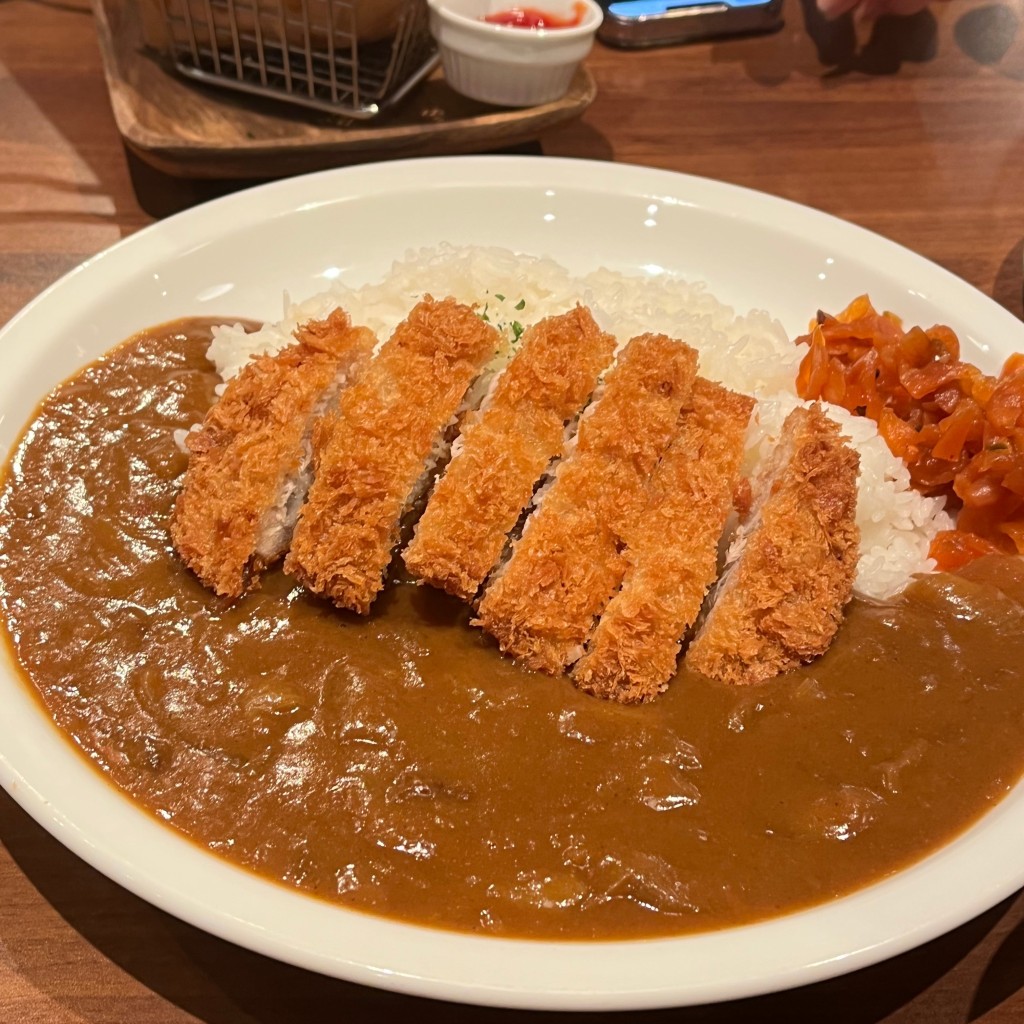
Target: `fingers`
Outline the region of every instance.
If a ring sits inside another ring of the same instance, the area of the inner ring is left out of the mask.
[[[884,15],[903,16],[915,14],[929,6],[929,0],[816,0],[817,9],[829,20],[834,20],[856,8],[855,15],[858,21],[872,21]]]
[[[829,20],[834,20],[856,7],[860,0],[816,0],[818,10]]]

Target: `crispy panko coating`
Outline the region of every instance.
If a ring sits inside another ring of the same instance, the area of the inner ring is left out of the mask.
[[[622,587],[605,609],[583,656],[572,671],[575,684],[587,693],[625,703],[638,703],[650,700],[667,687],[676,667],[682,637],[696,619],[706,594],[717,573],[718,544],[732,505],[744,448],[745,433],[755,400],[698,377],[693,387],[693,408],[681,415],[678,434],[653,475],[643,516],[626,537],[628,568]]]
[[[738,684],[757,683],[809,661],[827,650],[841,623],[844,607],[851,597],[859,553],[859,531],[855,523],[859,456],[840,434],[839,427],[816,406],[795,409],[786,419],[777,448],[755,483],[753,510],[740,553],[719,584],[712,609],[685,655],[689,667],[720,681]]]
[[[565,425],[575,417],[596,387],[599,375],[612,359],[616,340],[600,330],[587,309],[578,305],[574,310],[539,322],[525,333],[520,350],[498,380],[494,393],[486,408],[463,429],[460,448],[437,485],[403,557],[408,570],[423,581],[465,600],[471,600],[501,556],[506,538],[531,499],[534,487],[553,458],[560,456],[565,442]]]
[[[258,585],[260,572],[284,552],[259,553],[266,518],[279,506],[282,493],[302,470],[303,444],[322,399],[344,374],[350,380],[371,357],[376,338],[367,328],[353,327],[347,314],[338,308],[324,321],[311,321],[295,331],[296,342],[274,355],[257,356],[229,381],[220,400],[210,409],[201,427],[185,438],[191,459],[171,519],[170,534],[179,555],[204,584],[223,597],[236,598]]]
[[[470,308],[449,298],[439,302],[428,296],[414,307],[354,386],[344,391],[336,414],[320,422],[314,437],[315,479],[297,525],[284,569],[311,590],[329,598],[338,606],[366,614],[383,585],[383,577],[399,535],[401,519],[434,450],[476,376],[500,347],[500,335]]]
[[[647,334],[631,340],[609,374],[602,394],[581,419],[576,446],[559,467],[554,481],[528,523],[505,568],[484,593],[475,622],[497,638],[500,647],[532,668],[556,674],[578,658],[596,619],[621,582],[628,565],[622,550],[644,507],[646,483],[675,435],[680,411],[690,403],[698,356],[692,348],[665,336]]]

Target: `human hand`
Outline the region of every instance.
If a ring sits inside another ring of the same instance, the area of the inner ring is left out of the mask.
[[[902,16],[916,14],[930,5],[930,0],[816,0],[817,7],[828,20],[834,20],[852,10],[857,21],[872,21],[884,15]]]

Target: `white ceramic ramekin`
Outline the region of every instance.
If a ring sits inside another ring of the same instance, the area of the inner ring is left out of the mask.
[[[453,89],[471,98],[503,106],[524,107],[556,101],[568,91],[575,71],[588,54],[603,16],[601,9],[593,0],[538,0],[527,5],[516,4],[513,0],[428,0],[431,30],[439,45],[446,79]],[[579,24],[560,28],[523,28],[485,22],[484,17],[518,6],[537,8],[556,17],[567,18],[579,10]]]

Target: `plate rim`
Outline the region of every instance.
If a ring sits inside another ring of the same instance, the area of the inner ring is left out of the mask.
[[[1013,877],[989,879],[968,913],[959,904],[895,936],[783,971],[679,987],[677,983],[648,984],[643,989],[617,988],[582,990],[567,983],[534,990],[470,980],[455,982],[410,971],[313,956],[309,950],[281,948],[264,935],[241,934],[204,905],[151,878],[127,857],[110,856],[84,833],[75,818],[21,774],[4,749],[0,749],[0,783],[23,809],[68,848],[123,887],[164,910],[212,934],[271,957],[351,981],[410,994],[500,1007],[591,1010],[646,1009],[730,1000],[812,983],[879,962],[945,933],[991,907],[1024,885],[1024,864]],[[1024,334],[1024,325],[982,291],[937,264],[869,230],[813,208],[741,186],[660,169],[569,158],[518,156],[462,156],[421,158],[329,170],[261,185],[197,206],[138,231],[83,262],[48,287],[0,328],[0,345],[6,345],[53,301],[100,266],[108,267],[141,252],[151,259],[168,255],[166,241],[194,223],[205,224],[211,233],[221,214],[239,216],[251,203],[277,209],[275,216],[288,216],[303,185],[329,185],[340,180],[354,190],[365,180],[378,192],[409,188],[406,172],[415,167],[412,179],[421,190],[425,176],[440,175],[444,186],[500,187],[506,183],[495,171],[524,186],[534,171],[548,183],[558,177],[563,185],[586,180],[582,192],[602,192],[586,171],[599,171],[610,181],[636,183],[635,195],[674,194],[736,199],[741,207],[766,208],[770,223],[783,215],[791,222],[824,225],[874,246],[881,244],[890,256],[938,274],[938,279],[968,294],[1018,335]],[[905,877],[908,869],[836,901],[752,925],[676,937],[609,942],[558,942],[480,937],[409,924],[327,904],[332,914],[348,914],[362,926],[385,923],[385,931],[410,932],[468,953],[480,945],[534,952],[525,958],[540,965],[553,947],[577,951],[672,948],[685,955],[687,945],[708,944],[708,937],[766,928],[827,909],[859,902]],[[38,714],[42,726],[47,727],[95,782],[163,834],[225,869],[249,876],[245,870],[199,850],[188,839],[159,822],[104,779],[47,716]],[[971,841],[976,825],[917,863],[917,867],[945,858]],[[1018,784],[1018,818],[1015,836],[1024,841],[1024,785]],[[5,646],[2,660],[19,689],[28,689]],[[979,820],[1006,817],[1012,799],[1009,795]],[[287,889],[288,898],[321,901]],[[350,201],[361,196],[340,194],[328,202]],[[25,692],[25,700],[42,707],[33,694]]]

